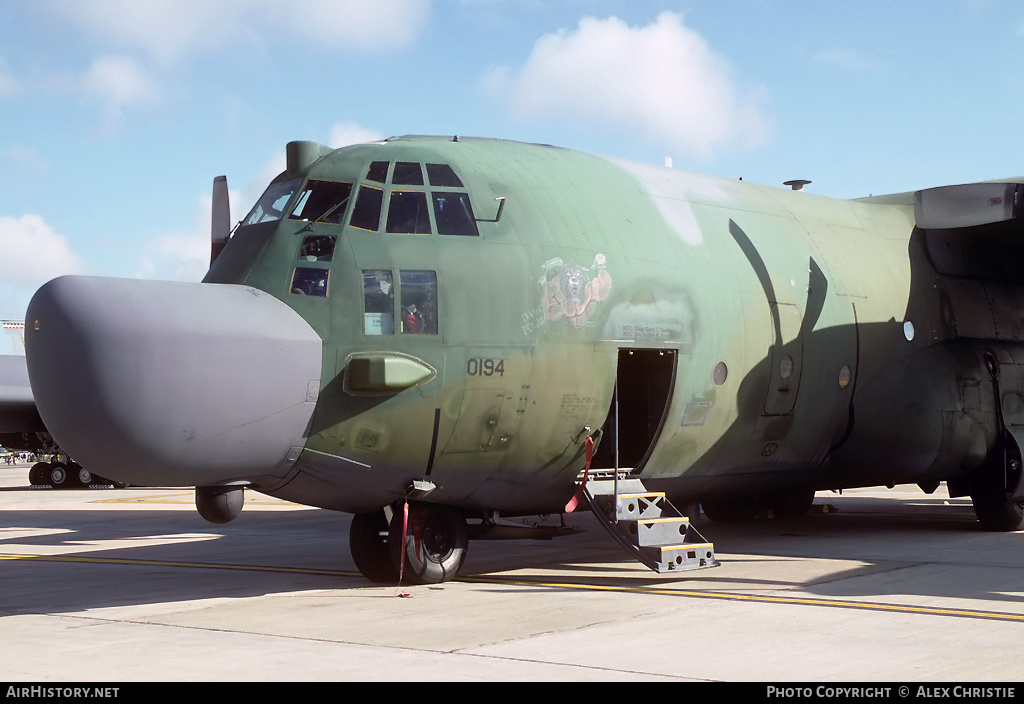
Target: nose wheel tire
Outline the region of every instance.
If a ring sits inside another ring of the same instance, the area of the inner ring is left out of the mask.
[[[435,584],[451,580],[457,575],[465,559],[468,545],[468,532],[464,516],[454,509],[443,506],[411,503],[409,507],[409,517],[405,532],[405,540],[403,545],[403,506],[397,509],[391,523],[389,541],[393,562],[400,567],[402,580],[412,584]]]

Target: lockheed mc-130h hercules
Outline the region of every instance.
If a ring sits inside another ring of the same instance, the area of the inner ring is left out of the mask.
[[[282,499],[354,514],[349,542],[358,569],[375,581],[444,582],[459,572],[470,537],[501,530],[509,517],[562,513],[580,501],[641,561],[662,573],[715,565],[714,552],[677,508],[699,502],[710,519],[742,519],[768,507],[778,513],[806,512],[816,490],[915,482],[928,492],[945,481],[951,496],[971,496],[981,525],[994,530],[1018,530],[1024,516],[1020,447],[1024,436],[1024,179],[941,187],[898,195],[843,200],[628,162],[547,146],[475,138],[405,137],[333,150],[308,141],[288,144],[287,167],[230,234],[223,177],[215,181],[213,262],[202,284],[73,276],[58,278],[39,289],[28,309],[26,345],[32,388],[41,417],[59,444],[85,466],[132,485],[196,486],[199,511],[210,520],[227,521],[240,511],[245,486]]]

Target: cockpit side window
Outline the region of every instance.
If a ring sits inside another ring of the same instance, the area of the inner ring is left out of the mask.
[[[433,192],[434,214],[439,234],[477,236],[478,232],[468,193],[462,192]]]
[[[437,276],[435,271],[403,270],[400,273],[401,331],[407,334],[438,334],[437,304]]]
[[[307,235],[302,242],[299,255],[299,259],[305,261],[311,261],[332,262],[336,241],[336,236],[320,235]]]
[[[302,190],[291,213],[288,218],[317,222],[340,224],[343,219],[352,188],[352,183],[317,180],[310,180]]]
[[[426,194],[421,191],[392,191],[390,199],[385,231],[389,234],[431,234],[431,229]]]
[[[329,270],[325,269],[305,267],[295,267],[293,274],[290,290],[291,294],[297,294],[324,297],[328,296],[328,288]]]
[[[272,182],[243,221],[241,225],[252,225],[282,219],[285,208],[298,186],[300,181],[296,179],[277,181]]]
[[[393,276],[390,270],[363,270],[364,316],[364,333],[368,335],[379,335],[392,334],[394,330],[394,299]]]

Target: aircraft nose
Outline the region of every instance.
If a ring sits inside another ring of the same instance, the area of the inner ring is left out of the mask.
[[[40,287],[30,303],[26,317],[26,356],[34,399],[44,424],[60,447],[82,465],[103,476],[135,485],[190,486],[269,476],[283,476],[305,443],[316,402],[321,371],[322,339],[294,310],[267,293],[243,285],[186,283],[77,276],[65,276]]]

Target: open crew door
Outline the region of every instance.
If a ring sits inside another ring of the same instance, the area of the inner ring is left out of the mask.
[[[602,429],[602,440],[590,466],[595,469],[631,469],[637,472],[642,468],[663,428],[673,390],[677,357],[677,349],[639,349],[631,348],[618,351],[616,389],[609,413]]]

